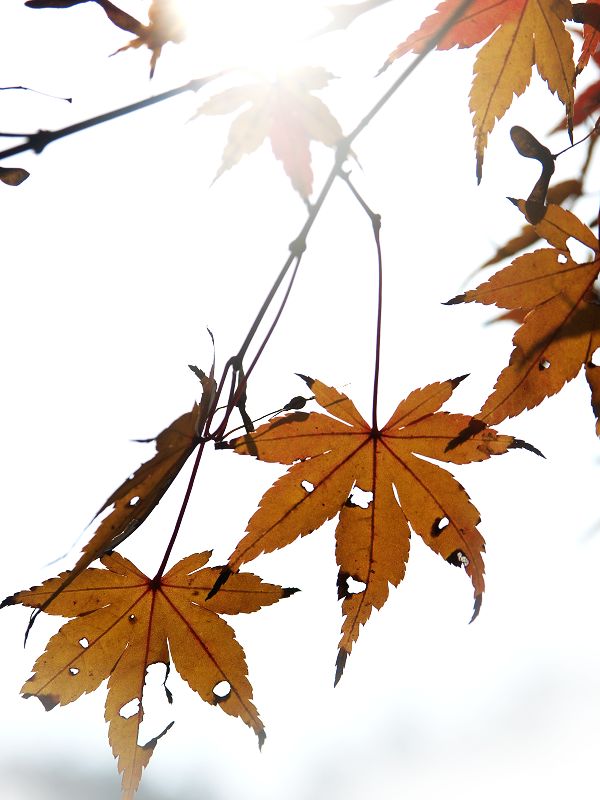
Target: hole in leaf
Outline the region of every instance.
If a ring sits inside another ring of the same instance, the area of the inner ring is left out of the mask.
[[[347,594],[357,594],[363,592],[366,588],[366,584],[363,582],[356,579],[349,575],[346,582],[347,588]]]
[[[75,675],[79,674],[80,670],[78,669],[80,668],[70,667],[68,671],[71,676],[75,676]]]
[[[133,614],[130,614],[128,618],[129,622],[133,624],[134,623],[137,621],[137,617]]]
[[[132,498],[129,501],[127,505],[130,507],[137,505],[137,504],[140,500],[140,496],[136,496]]]
[[[83,637],[83,638],[79,640],[79,643],[84,649],[88,647],[89,646],[89,642],[87,638]]]
[[[455,566],[460,567],[467,567],[470,563],[468,558],[461,550],[456,550],[447,557],[447,562]]]
[[[546,359],[545,358],[541,360],[540,361],[538,365],[539,370],[542,371],[548,369],[550,366],[550,362]]]
[[[431,530],[431,534],[434,538],[438,536],[448,527],[449,523],[449,519],[447,517],[443,517],[435,520]]]
[[[302,481],[301,485],[304,490],[308,493],[311,493],[314,489],[314,485],[308,481],[304,480],[306,481]]]
[[[568,260],[566,255],[562,253],[558,255],[557,259],[558,263],[563,264],[567,263]]]
[[[353,505],[358,506],[364,509],[368,508],[373,500],[373,491],[365,491],[356,485],[351,492],[350,499]]]
[[[138,698],[134,698],[120,708],[119,714],[123,719],[128,719],[132,717],[139,712],[140,702]]]
[[[231,686],[227,681],[223,680],[216,684],[213,690],[214,699],[216,703],[222,702],[227,699],[230,694],[231,690]]]

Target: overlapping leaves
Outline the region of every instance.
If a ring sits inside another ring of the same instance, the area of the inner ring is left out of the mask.
[[[475,289],[453,298],[449,303],[478,302],[525,313],[524,321],[513,338],[514,348],[508,365],[500,374],[492,394],[487,398],[477,418],[488,424],[496,424],[535,406],[557,392],[585,366],[586,375],[592,394],[592,404],[595,415],[599,419],[600,377],[592,359],[600,344],[600,300],[594,287],[600,268],[598,257],[598,241],[590,229],[571,213],[555,205],[549,205],[543,219],[534,226],[537,234],[552,246],[516,258],[512,263]],[[567,242],[570,237],[592,250],[590,260],[579,263],[572,258]],[[525,214],[525,201],[518,201],[518,207]],[[600,436],[600,422],[596,428]]]
[[[474,76],[470,96],[470,109],[472,113],[475,141],[477,179],[481,179],[484,154],[488,138],[497,120],[503,116],[510,106],[514,97],[522,94],[528,86],[534,65],[553,93],[557,94],[565,107],[569,134],[572,130],[575,70],[572,39],[565,27],[565,21],[571,17],[571,3],[566,0],[474,0],[459,20],[440,41],[436,48],[444,50],[457,46],[466,49],[492,36],[479,52],[474,67]],[[410,36],[389,55],[385,67],[407,52],[421,52],[458,10],[463,0],[444,0],[415,33]]]
[[[206,567],[210,551],[186,557],[160,578],[151,580],[126,559],[115,553],[102,557],[104,569],[90,568],[69,581],[65,572],[33,589],[21,591],[4,601],[3,605],[21,604],[71,619],[51,638],[44,653],[35,662],[32,675],[22,687],[24,697],[37,697],[47,710],[69,703],[98,688],[108,678],[105,718],[109,725],[109,741],[122,777],[122,800],[131,800],[158,740],[168,729],[142,746],[137,740],[144,715],[143,702],[147,670],[150,665],[163,664],[168,672],[171,661],[180,675],[202,699],[241,719],[255,731],[261,745],[265,737],[264,728],[253,703],[244,652],[230,626],[218,615],[254,612],[296,591],[265,583],[250,573],[235,575],[217,596],[207,600],[206,596],[220,569]]]
[[[271,552],[320,527],[327,520],[339,514],[336,536],[336,557],[339,568],[338,584],[344,618],[337,665],[336,682],[341,676],[347,656],[373,609],[380,609],[387,599],[389,584],[397,586],[404,576],[409,550],[410,530],[418,534],[433,551],[455,566],[463,566],[472,581],[475,599],[474,617],[479,609],[484,588],[483,539],[477,528],[480,517],[462,486],[445,470],[429,460],[462,464],[483,460],[524,444],[486,427],[469,440],[448,451],[448,445],[471,420],[464,415],[438,411],[462,378],[433,384],[413,392],[400,403],[383,429],[373,429],[363,418],[347,396],[317,380],[305,379],[317,402],[329,414],[296,412],[275,418],[255,431],[232,441],[228,446],[238,453],[254,455],[261,460],[293,465],[264,495],[247,528],[247,533],[233,552],[215,590],[227,580],[228,576],[263,552]],[[352,498],[356,488],[372,495],[366,508]],[[364,584],[364,590],[351,594],[348,589],[349,577]]]

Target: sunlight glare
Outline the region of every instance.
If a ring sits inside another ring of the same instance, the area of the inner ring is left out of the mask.
[[[221,0],[217,3],[201,4],[194,0],[181,3],[181,13],[187,29],[187,47],[202,68],[218,69],[236,66],[272,74],[301,65],[310,47],[312,35],[329,20],[326,8],[329,0],[260,0],[250,3],[245,0]]]

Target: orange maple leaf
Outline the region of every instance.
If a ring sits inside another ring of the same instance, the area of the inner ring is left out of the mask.
[[[44,607],[47,613],[72,618],[49,640],[46,650],[35,662],[32,675],[21,688],[24,697],[37,697],[47,710],[69,703],[98,688],[108,678],[105,718],[109,725],[109,741],[122,778],[122,800],[132,798],[159,739],[171,726],[143,746],[138,743],[139,730],[144,715],[143,700],[147,668],[153,664],[164,664],[168,671],[171,661],[181,676],[202,699],[241,719],[254,730],[261,746],[265,736],[264,727],[252,702],[252,688],[247,678],[245,655],[231,628],[219,615],[253,612],[297,591],[265,583],[251,573],[237,574],[218,596],[207,601],[206,595],[221,569],[205,567],[210,551],[185,557],[161,578],[151,580],[126,559],[116,553],[103,556],[102,563],[107,569],[91,568],[80,574],[57,596],[57,589],[66,583],[67,572],[46,581],[41,586],[19,592],[3,601],[2,606],[21,604],[38,609]],[[128,711],[132,701],[138,705],[133,712]]]
[[[282,74],[273,82],[267,80],[230,88],[212,97],[199,108],[193,118],[203,114],[215,115],[228,114],[250,104],[232,123],[220,167],[214,180],[238,163],[244,155],[254,152],[268,136],[275,157],[280,160],[294,187],[305,200],[312,192],[313,175],[311,165],[310,142],[317,141],[333,148],[343,137],[340,125],[323,102],[311,93],[317,90],[325,88],[333,76],[322,68],[304,68]]]
[[[275,418],[260,428],[225,445],[242,454],[252,454],[261,460],[291,464],[290,470],[265,493],[247,527],[247,535],[239,542],[213,591],[217,591],[229,575],[260,554],[273,551],[314,530],[339,513],[336,535],[336,557],[339,568],[338,584],[344,620],[337,662],[336,683],[340,679],[347,656],[373,609],[380,609],[388,597],[388,585],[398,586],[404,575],[409,552],[410,528],[419,535],[431,549],[452,564],[465,567],[474,587],[475,604],[473,618],[478,614],[484,588],[483,539],[476,527],[480,517],[461,485],[449,473],[428,459],[465,465],[525,444],[487,428],[449,452],[447,446],[471,420],[467,415],[438,412],[462,378],[436,383],[415,391],[400,403],[383,429],[374,429],[364,420],[348,397],[318,381],[303,376],[316,400],[329,414],[296,412]],[[373,495],[366,508],[352,500],[355,487]],[[351,594],[347,586],[350,577],[364,584],[364,590]]]
[[[475,289],[453,298],[449,303],[476,302],[495,305],[501,308],[526,312],[525,320],[513,338],[514,348],[508,365],[500,374],[494,389],[475,418],[487,424],[496,424],[535,406],[561,389],[566,382],[574,378],[585,363],[594,411],[597,417],[600,388],[592,358],[600,343],[600,301],[593,286],[599,272],[598,241],[590,229],[571,213],[555,205],[549,205],[543,220],[534,226],[537,234],[553,246],[523,255]],[[582,263],[574,262],[567,245],[568,238],[572,238],[594,251],[592,260]],[[519,200],[518,207],[525,215],[525,201]]]
[[[474,78],[470,94],[470,109],[472,113],[475,140],[477,180],[481,180],[483,159],[488,137],[497,121],[503,116],[510,106],[514,97],[522,94],[528,86],[534,64],[551,91],[556,94],[565,106],[568,129],[571,136],[574,96],[575,66],[573,62],[573,42],[563,22],[571,17],[571,3],[566,0],[474,0],[465,13],[440,41],[436,49],[448,49],[455,46],[462,48],[470,47],[492,36],[478,53],[474,67]],[[421,52],[434,35],[449,21],[460,6],[461,0],[444,0],[424,22],[421,27],[391,53],[383,68],[407,52]]]

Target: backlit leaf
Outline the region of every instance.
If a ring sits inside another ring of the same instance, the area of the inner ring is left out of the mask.
[[[538,235],[553,246],[521,256],[480,286],[453,299],[449,303],[470,302],[492,304],[505,309],[527,312],[523,323],[513,338],[514,348],[508,365],[499,376],[494,390],[476,417],[488,424],[496,424],[535,406],[558,391],[579,373],[583,365],[591,366],[593,354],[600,345],[600,303],[594,287],[600,268],[598,257],[598,241],[590,229],[571,213],[551,204],[542,221],[534,226]],[[574,261],[567,246],[568,238],[573,238],[593,251],[591,260],[581,263]],[[594,411],[598,411],[598,387],[596,377],[592,385]],[[525,202],[520,200],[517,207],[525,214]]]
[[[19,592],[4,601],[3,606],[21,604],[71,619],[49,640],[46,650],[35,662],[32,675],[22,687],[23,697],[37,697],[47,710],[67,704],[96,689],[108,678],[105,718],[109,725],[109,741],[122,778],[122,800],[132,800],[158,739],[170,726],[148,743],[140,744],[137,737],[144,714],[143,703],[147,670],[151,664],[163,664],[168,671],[171,661],[181,676],[203,700],[242,720],[254,730],[261,745],[265,738],[264,727],[253,704],[244,651],[235,638],[234,631],[219,615],[254,612],[296,591],[265,583],[250,573],[236,575],[216,597],[206,601],[206,595],[219,573],[219,568],[206,568],[210,551],[186,557],[160,578],[151,580],[118,553],[102,556],[103,569],[90,568],[70,581],[66,572],[35,588]],[[222,694],[217,688],[224,680],[230,689]],[[127,713],[133,700],[138,702],[133,713]],[[66,583],[69,587],[58,592]]]
[[[345,395],[315,379],[305,379],[317,402],[329,414],[296,412],[275,418],[255,432],[234,440],[227,445],[240,454],[251,454],[262,460],[293,465],[264,495],[247,528],[247,535],[239,542],[213,592],[235,571],[262,553],[276,550],[320,527],[327,520],[339,514],[336,536],[336,557],[339,568],[338,582],[344,617],[336,674],[336,683],[362,626],[368,619],[373,608],[380,609],[387,599],[389,583],[396,587],[403,578],[409,553],[410,530],[418,534],[433,551],[455,566],[463,566],[472,581],[475,599],[474,617],[478,613],[484,588],[483,539],[476,527],[480,516],[462,487],[449,472],[427,459],[458,464],[481,461],[521,445],[509,436],[503,436],[484,426],[473,438],[448,452],[447,446],[470,421],[470,417],[438,411],[462,378],[433,384],[417,390],[400,403],[384,428],[373,430]],[[352,500],[354,488],[373,494],[365,509]],[[349,577],[364,584],[366,588],[352,595],[348,590]]]
[[[454,46],[463,48],[472,46],[492,35],[479,51],[474,68],[474,78],[470,95],[470,107],[473,117],[478,182],[481,178],[483,159],[488,137],[497,122],[509,108],[514,97],[522,94],[529,84],[533,64],[552,92],[565,104],[568,129],[572,133],[573,102],[573,89],[575,74],[573,59],[573,42],[563,22],[571,16],[571,4],[566,0],[474,0],[461,18],[442,39],[436,49],[448,49]],[[459,8],[461,0],[444,0],[424,22],[420,28],[390,54],[385,67],[409,51],[419,53]]]
[[[311,164],[310,143],[315,140],[333,148],[342,138],[342,131],[337,121],[323,102],[311,93],[326,87],[333,76],[322,68],[306,68],[281,74],[276,82],[264,81],[231,88],[211,98],[200,107],[194,116],[228,114],[247,106],[232,123],[223,156],[216,178],[238,163],[243,156],[255,151],[268,137],[274,154],[280,160],[294,187],[303,198],[308,198],[312,191],[313,176]]]

